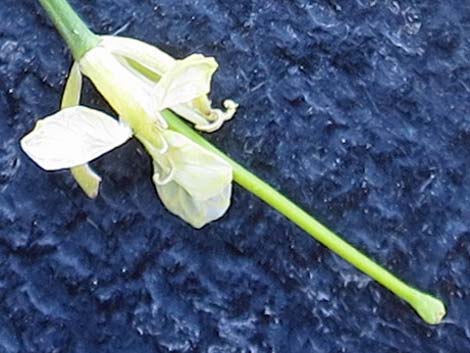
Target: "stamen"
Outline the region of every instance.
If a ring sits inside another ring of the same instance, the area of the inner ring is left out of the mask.
[[[223,103],[223,104],[226,109],[226,120],[230,120],[235,114],[239,106],[239,104],[232,100],[225,100]]]
[[[213,120],[213,122],[207,124],[207,123],[203,125],[199,124],[195,125],[195,129],[206,132],[213,132],[217,130],[222,126],[226,119],[225,118],[225,113],[220,110],[213,110],[213,111],[210,116],[215,116],[215,120]]]
[[[208,132],[213,132],[217,130],[222,126],[224,122],[229,120],[233,118],[239,105],[231,100],[226,100],[223,104],[226,109],[225,113],[221,110],[217,109],[212,110],[211,116],[215,117],[212,123],[208,124],[195,124],[195,128],[201,131]]]

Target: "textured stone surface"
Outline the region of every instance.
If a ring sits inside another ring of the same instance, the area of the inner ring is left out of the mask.
[[[134,141],[93,163],[104,178],[102,194],[95,202],[85,199],[67,172],[44,173],[19,150],[18,139],[32,128],[35,120],[56,111],[70,61],[69,53],[35,0],[0,0],[0,353],[82,352],[86,353],[203,352],[212,353],[263,352],[463,352],[470,352],[470,41],[470,2],[457,0],[416,1],[334,0],[179,0],[77,0],[72,3],[99,33],[117,32],[149,41],[180,57],[196,52],[215,56],[222,66],[215,80],[213,97],[216,102],[230,96],[242,104],[237,117],[209,139],[276,186],[338,232],[406,280],[443,298],[450,312],[442,326],[428,327],[402,302],[331,253],[248,193],[236,187],[232,208],[223,219],[197,232],[166,212],[152,190],[150,161]],[[89,86],[84,97],[86,104],[103,108],[103,102]]]

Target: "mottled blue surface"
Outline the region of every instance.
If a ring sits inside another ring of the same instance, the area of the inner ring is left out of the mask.
[[[35,120],[56,111],[70,61],[69,53],[35,0],[1,0],[0,13],[0,353],[44,352],[123,353],[170,352],[245,353],[376,352],[470,352],[470,1],[462,0],[383,1],[377,0],[145,0],[77,0],[72,2],[95,30],[101,33],[118,32],[154,43],[179,58],[195,52],[216,56],[221,67],[214,84],[213,98],[217,103],[229,96],[242,104],[237,117],[209,139],[290,196],[318,218],[406,280],[446,301],[449,314],[442,325],[426,326],[407,305],[351,267],[245,191],[236,187],[231,209],[223,219],[197,232],[165,211],[153,191],[150,160],[135,141],[93,163],[104,179],[101,196],[95,201],[86,200],[67,172],[44,173],[21,152],[17,140],[33,127]],[[103,102],[89,85],[84,102],[103,108]]]

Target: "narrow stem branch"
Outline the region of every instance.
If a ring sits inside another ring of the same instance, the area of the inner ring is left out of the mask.
[[[47,13],[57,29],[69,47],[75,60],[79,60],[85,53],[97,45],[99,37],[93,33],[72,8],[66,0],[38,0]]]

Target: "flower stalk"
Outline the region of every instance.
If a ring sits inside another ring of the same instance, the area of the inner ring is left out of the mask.
[[[161,113],[171,130],[183,135],[205,149],[217,155],[232,167],[234,181],[278,211],[325,246],[388,289],[411,305],[421,318],[429,324],[436,324],[440,323],[445,314],[445,307],[441,301],[410,286],[376,263],[326,227],[286,197],[222,152],[214,146],[180,119],[177,115],[167,109]],[[90,50],[96,47],[99,42],[99,37],[90,31],[84,23],[65,0],[38,0],[42,5],[70,48],[74,57],[78,61]],[[141,125],[139,129],[144,141],[153,139],[151,129]],[[146,120],[138,123],[146,125]]]
[[[99,37],[93,33],[72,8],[66,0],[39,0],[40,3],[69,47],[74,58],[78,60],[88,51],[97,45]]]

